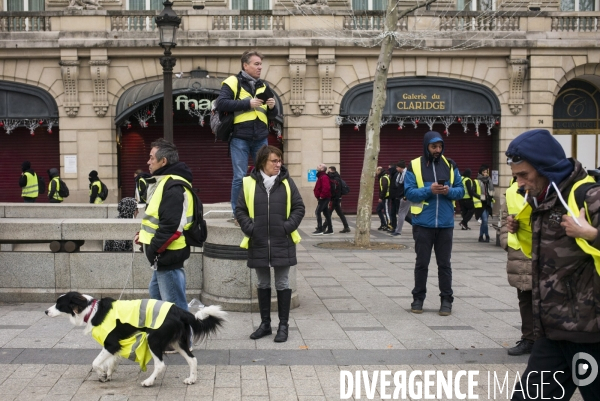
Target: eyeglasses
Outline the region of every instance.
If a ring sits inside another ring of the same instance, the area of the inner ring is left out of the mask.
[[[515,155],[513,156],[508,156],[507,159],[507,164],[509,165],[514,164],[518,164],[524,161],[524,160],[521,156]]]
[[[280,159],[276,159],[274,160],[269,160],[269,162],[271,162],[273,164],[281,164],[282,162],[282,160]]]

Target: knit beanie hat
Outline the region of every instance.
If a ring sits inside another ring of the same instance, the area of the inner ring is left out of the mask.
[[[92,178],[97,178],[98,176],[98,172],[96,170],[92,170],[89,174],[89,177]]]
[[[562,147],[549,131],[544,129],[535,129],[523,133],[513,140],[509,145],[505,153],[507,157],[520,157],[532,165],[538,173],[547,178],[550,182],[554,182],[558,185],[572,173],[574,166],[566,156]]]
[[[31,165],[29,161],[24,161],[22,164],[22,172],[24,172],[30,169],[31,167]]]

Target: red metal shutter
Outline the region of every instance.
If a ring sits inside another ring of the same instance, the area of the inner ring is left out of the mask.
[[[180,161],[185,162],[193,174],[193,187],[199,189],[198,196],[205,203],[229,202],[231,194],[232,171],[231,160],[228,154],[228,143],[219,141],[215,142],[215,137],[206,123],[205,128],[198,125],[183,125],[174,127],[174,142],[178,149]],[[151,149],[150,144],[163,135],[163,126],[151,126],[144,129],[134,127],[124,133],[121,142],[119,174],[122,197],[133,197],[135,189],[134,184],[134,174],[137,169],[148,171],[147,163]],[[282,145],[277,140],[275,135],[269,135],[269,144],[282,149]],[[253,164],[249,157],[249,165]]]
[[[47,187],[49,180],[47,170],[51,168],[60,168],[59,129],[55,126],[51,135],[47,131],[47,127],[38,127],[32,136],[27,128],[22,127],[15,129],[9,136],[0,128],[0,155],[2,162],[0,166],[0,202],[23,202],[21,195],[21,188],[18,183],[21,173],[21,164],[25,161],[30,161],[32,170],[43,177],[46,187],[44,194],[40,194],[36,202],[48,202],[47,193]]]
[[[480,137],[475,136],[472,124],[469,128],[468,133],[464,133],[462,125],[456,124],[450,126],[450,135],[442,134],[445,148],[444,155],[454,160],[461,172],[469,167],[473,172],[471,178],[475,178],[481,163],[492,167],[492,144],[495,136],[488,136],[486,126],[480,126]],[[351,188],[351,192],[343,198],[344,213],[356,213],[364,154],[365,140],[365,125],[361,126],[359,130],[354,130],[354,125],[342,125],[340,135],[340,174]],[[415,130],[412,124],[407,124],[402,130],[398,130],[396,125],[386,125],[381,129],[380,150],[377,165],[387,169],[388,165],[403,159],[408,164],[413,159],[423,154],[423,138],[425,133],[429,131],[429,126],[420,124]],[[379,190],[379,181],[375,180],[373,200],[373,212],[376,208]],[[444,125],[436,124],[433,129],[441,133],[445,130]]]

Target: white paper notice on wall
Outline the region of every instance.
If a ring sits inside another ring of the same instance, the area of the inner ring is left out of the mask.
[[[498,170],[492,170],[491,174],[492,178],[492,183],[497,186],[499,182],[499,174]]]
[[[64,158],[64,173],[77,173],[77,155],[65,155]]]

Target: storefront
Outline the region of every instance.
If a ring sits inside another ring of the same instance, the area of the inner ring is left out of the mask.
[[[401,160],[409,161],[423,154],[423,135],[431,129],[440,132],[444,138],[445,148],[444,154],[456,162],[461,172],[468,168],[472,170],[473,179],[482,163],[497,170],[497,160],[494,160],[494,149],[498,148],[500,121],[500,103],[492,91],[483,86],[459,80],[431,77],[423,78],[408,77],[388,79],[387,98],[380,138],[380,149],[378,165],[385,168]],[[340,168],[342,176],[353,190],[344,199],[344,210],[351,214],[356,212],[365,145],[365,125],[372,98],[372,82],[353,87],[344,97],[341,104],[340,151]],[[379,185],[376,180],[373,205],[376,205]]]

